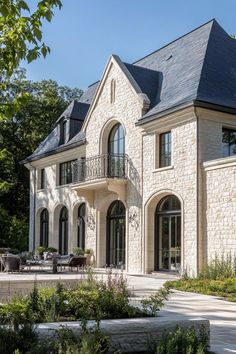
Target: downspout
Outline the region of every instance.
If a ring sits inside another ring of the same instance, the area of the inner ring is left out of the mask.
[[[29,164],[30,166],[33,170],[33,245],[32,243],[33,247],[33,250],[35,250],[35,242],[36,244],[35,235],[35,227],[36,223],[35,220],[36,204],[36,167],[34,167],[30,162]]]
[[[196,111],[196,107],[194,105],[194,111],[196,119],[197,131],[196,129],[197,137],[197,151],[196,162],[197,166],[196,175],[196,217],[197,223],[196,227],[197,237],[197,265],[196,263],[197,269],[197,275],[199,272],[199,257],[200,249],[199,251],[200,243],[200,239],[199,241],[200,236],[199,234],[200,228],[199,208],[199,182],[200,184],[199,177],[199,134],[199,119]]]

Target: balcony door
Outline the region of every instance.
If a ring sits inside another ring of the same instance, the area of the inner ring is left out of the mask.
[[[179,271],[181,263],[181,208],[180,201],[175,196],[171,195],[164,198],[161,201],[157,206],[156,211],[155,246],[155,270],[168,270]]]
[[[108,173],[109,177],[114,177],[121,178],[125,176],[125,138],[124,131],[122,125],[118,122],[112,129],[109,135],[108,144]]]
[[[111,204],[108,210],[107,217],[107,262],[108,266],[112,266],[114,267],[121,268],[125,266],[125,252],[126,246],[125,223],[125,207],[122,202],[117,200]]]

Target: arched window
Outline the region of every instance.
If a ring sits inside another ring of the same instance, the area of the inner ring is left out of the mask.
[[[110,92],[110,99],[111,103],[114,103],[115,102],[116,88],[116,82],[113,78],[111,81]]]
[[[126,247],[125,224],[125,207],[122,202],[117,200],[113,202],[110,206],[108,210],[107,217],[107,228],[108,232],[107,237],[107,264],[110,265],[115,266],[120,268],[125,266],[125,251]]]
[[[49,216],[47,208],[43,209],[40,215],[40,246],[48,247],[48,236],[49,220]]]
[[[124,130],[121,124],[117,123],[112,129],[109,136],[108,141],[108,147],[109,159],[108,163],[109,167],[109,176],[112,177],[125,177],[125,157],[124,159],[125,151],[125,139]]]
[[[156,211],[156,231],[155,252],[156,264],[155,269],[175,270],[179,271],[181,263],[181,204],[178,198],[174,195],[170,195],[165,197],[161,200],[157,206]]]
[[[77,245],[80,248],[85,249],[85,218],[86,208],[85,203],[83,203],[79,206],[78,211],[78,222]]]
[[[68,211],[66,207],[63,207],[61,210],[60,214],[59,223],[59,253],[63,255],[68,254]]]

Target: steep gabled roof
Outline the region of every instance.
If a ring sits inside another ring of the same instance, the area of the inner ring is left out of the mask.
[[[219,24],[214,19],[212,25],[205,56],[200,80],[196,100],[205,102],[217,105],[236,109],[236,40],[229,36]]]
[[[145,122],[155,116],[160,115],[166,111],[176,108],[184,104],[193,103],[197,104],[198,102],[215,105],[227,107],[236,109],[236,40],[230,37],[215,20],[211,21],[196,29],[155,52],[134,63],[136,65],[161,72],[160,93],[160,101],[150,110],[145,115],[139,119],[139,123]]]
[[[131,75],[129,79],[147,96],[150,101],[149,111],[139,119],[137,124],[143,124],[151,120],[163,116],[167,111],[177,109],[187,104],[206,105],[216,109],[228,111],[236,114],[236,40],[230,37],[214,19],[177,39],[165,46],[139,60],[132,64],[122,63],[118,57],[114,56],[120,63],[127,75]],[[84,133],[79,132],[63,146],[59,146],[59,142],[58,129],[55,128],[52,132],[27,160],[27,161],[59,151],[85,142],[85,138]],[[84,120],[97,91],[100,82],[98,81],[88,87],[88,88],[81,97],[79,101],[73,101],[63,113],[58,120],[67,117],[74,119]]]
[[[84,120],[88,111],[90,105],[89,104],[74,100],[73,100],[59,118],[56,122],[56,124],[63,118],[68,118],[73,119]]]
[[[184,103],[191,102],[196,99],[200,80],[204,61],[212,26],[214,21],[211,21],[204,25],[176,40],[164,47],[136,62],[135,65],[155,70],[160,72],[160,99],[158,103],[142,117],[140,117],[140,121],[144,120],[148,117],[167,110],[173,107],[180,105]]]
[[[147,95],[150,101],[150,107],[153,107],[158,102],[159,98],[159,94],[160,86],[159,88],[160,78],[160,72],[138,66],[132,64],[124,63],[130,73],[140,88],[143,93]]]

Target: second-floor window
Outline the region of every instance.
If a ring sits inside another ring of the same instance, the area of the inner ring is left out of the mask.
[[[72,183],[72,163],[77,160],[70,160],[72,161],[65,162],[60,164],[59,169],[59,185],[63,185]]]
[[[236,130],[224,128],[222,130],[222,155],[223,157],[227,157],[231,156],[236,155]]]
[[[169,166],[171,165],[171,133],[170,131],[159,135],[159,168]]]
[[[45,169],[41,169],[40,172],[40,178],[39,185],[39,189],[45,189],[46,181]]]

